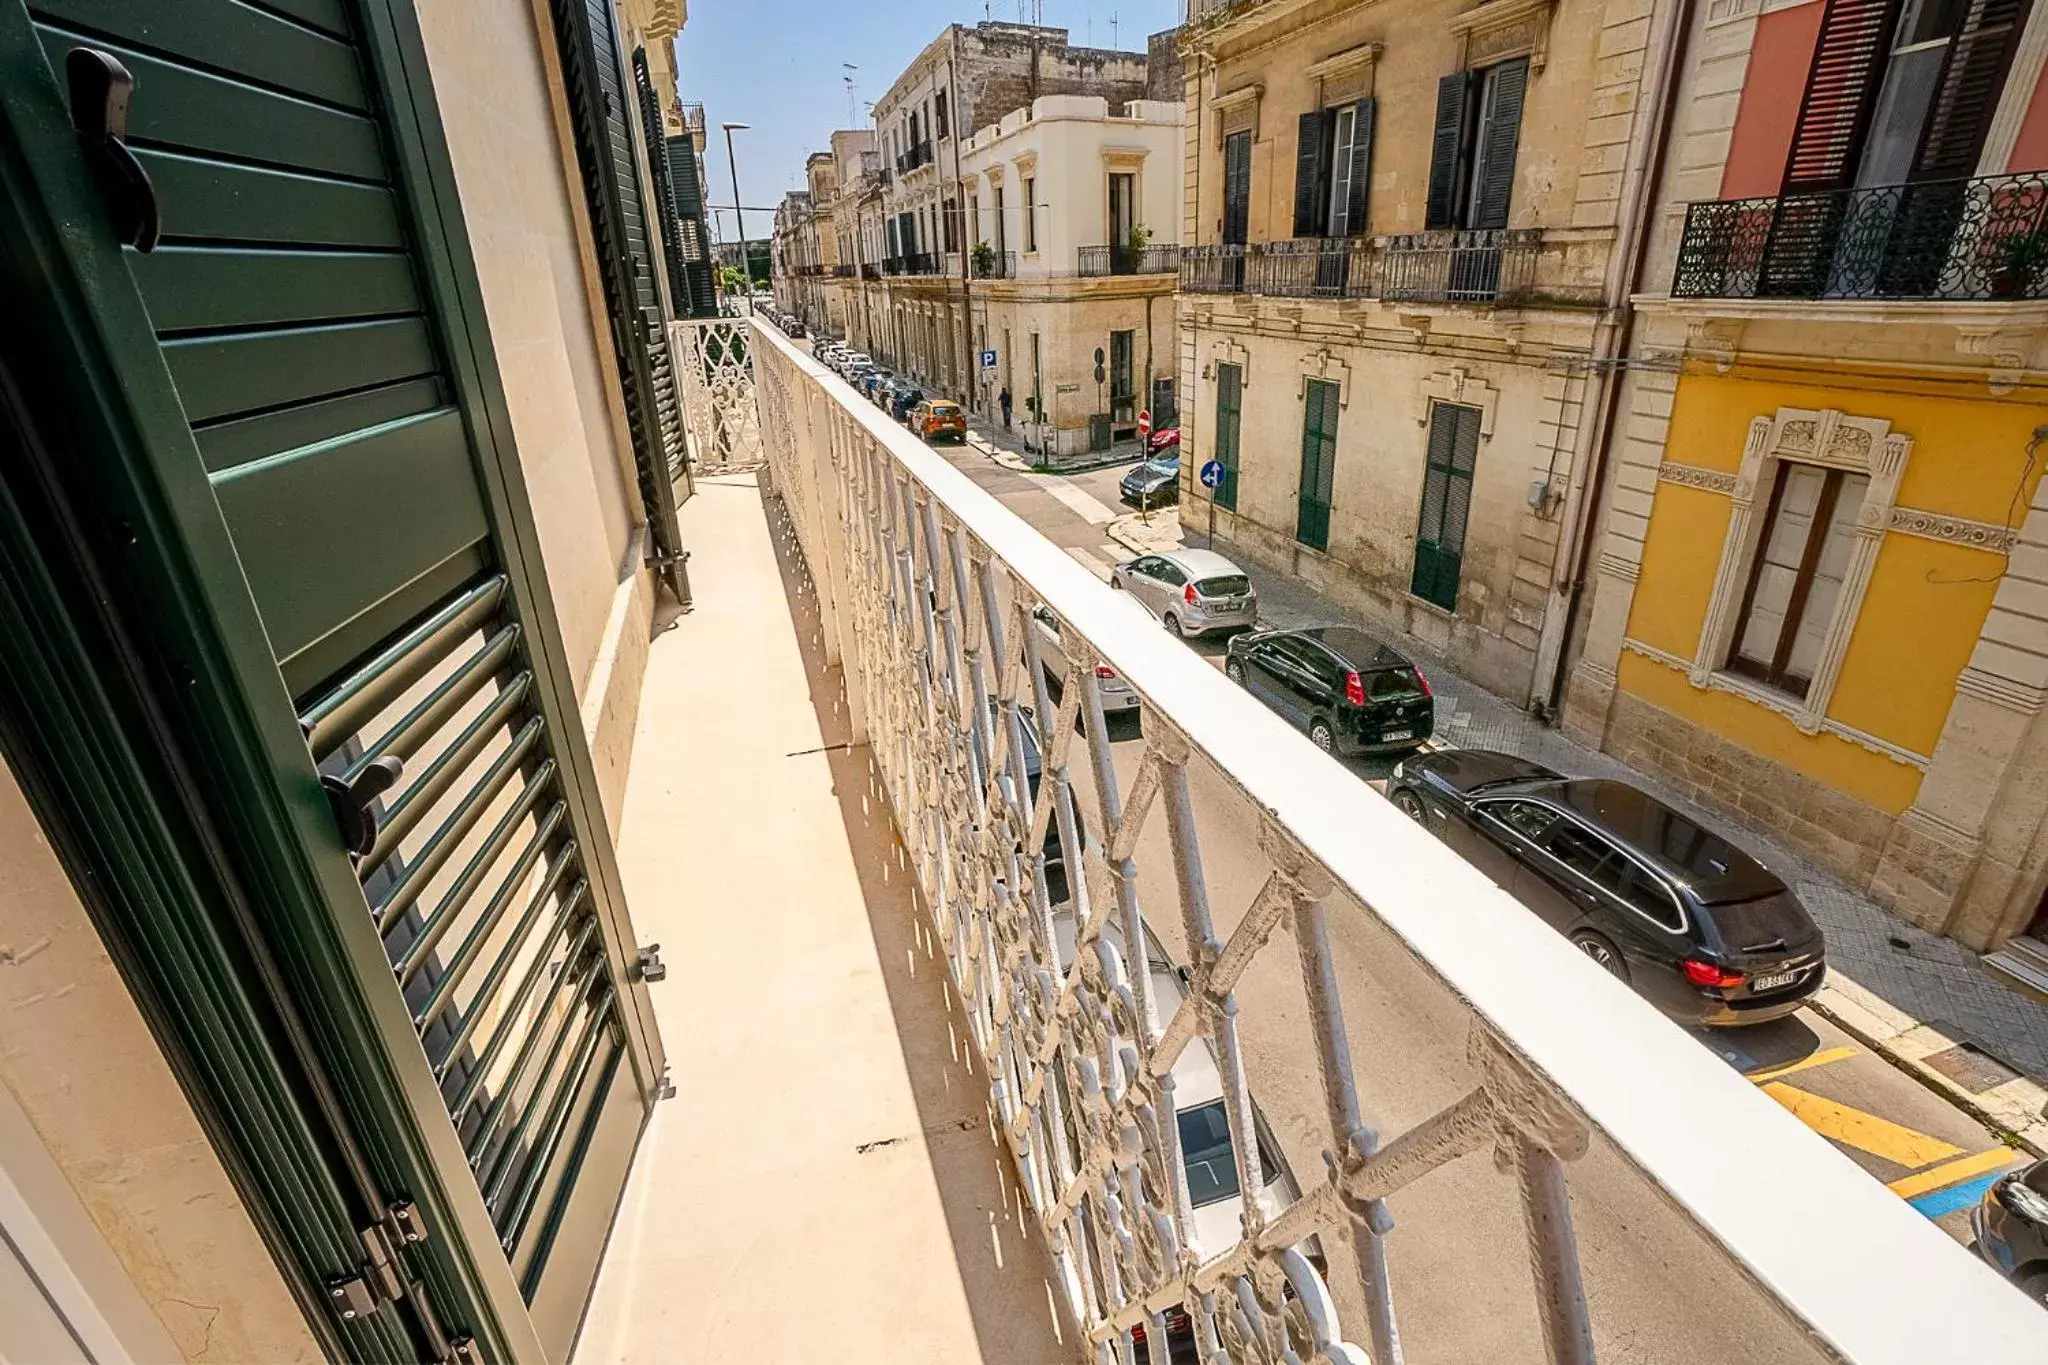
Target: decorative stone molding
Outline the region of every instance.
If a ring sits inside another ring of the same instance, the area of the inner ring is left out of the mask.
[[[1491,0],[1448,20],[1447,29],[1461,39],[1462,66],[1469,68],[1527,54],[1532,74],[1543,70],[1554,0]]]
[[[1210,363],[1202,375],[1206,379],[1213,379],[1218,364],[1233,364],[1238,366],[1240,371],[1240,387],[1247,390],[1250,386],[1252,373],[1248,349],[1235,338],[1215,338],[1211,344]]]
[[[1738,476],[1734,473],[1675,463],[1667,461],[1659,465],[1657,472],[1659,482],[1724,494],[1733,494]]]
[[[1957,678],[1956,691],[2026,715],[2038,713],[2048,701],[2048,690],[1993,674],[1972,665],[1965,668]]]
[[[1417,390],[1415,420],[1419,426],[1428,426],[1433,403],[1439,401],[1476,407],[1481,410],[1480,438],[1489,440],[1493,434],[1500,391],[1483,377],[1474,375],[1465,367],[1455,367],[1449,370],[1432,373]]]
[[[1226,133],[1249,129],[1256,143],[1258,136],[1258,113],[1263,94],[1263,84],[1255,82],[1212,98],[1209,105],[1216,119],[1215,144],[1220,150]]]
[[[1630,583],[1638,582],[1640,575],[1640,563],[1611,551],[1602,551],[1596,563],[1596,570],[1601,574]]]
[[[1141,170],[1150,150],[1141,146],[1105,146],[1100,149],[1101,160],[1106,168],[1113,171],[1136,171]]]
[[[1760,8],[1760,0],[1710,0],[1707,10],[1706,26],[1710,28],[1756,15]]]
[[[1754,513],[1757,490],[1775,482],[1779,465],[1787,461],[1865,473],[1869,483],[1856,518],[1856,532],[1830,624],[1804,701],[1781,698],[1801,732],[1815,733],[1826,725],[1826,713],[1884,535],[1891,528],[1898,487],[1912,439],[1892,432],[1886,420],[1846,415],[1837,410],[1786,409],[1751,421],[1741,464],[1730,493],[1732,510],[1712,595],[1689,674],[1694,687],[1723,686],[1750,696],[1765,691],[1742,679],[1731,685],[1720,671],[1730,649],[1741,598],[1764,529]]]
[[[1801,723],[1802,709],[1795,700],[1738,675],[1715,673],[1707,677],[1704,687],[1742,697],[1790,720],[1805,733],[1825,732],[1923,772],[1931,765],[1932,759],[1831,719],[1823,718],[1811,730]],[[1691,674],[1694,662],[1642,641],[1626,637],[1621,641],[1623,649],[1674,670]]]
[[[1306,397],[1306,383],[1311,379],[1318,379],[1338,384],[1340,409],[1348,408],[1349,396],[1350,365],[1326,348],[1306,354],[1299,362],[1298,396]]]
[[[2017,539],[2017,532],[2010,527],[1915,508],[1895,507],[1892,511],[1888,530],[2001,554],[2009,554]]]
[[[1731,369],[1739,353],[1744,327],[1743,320],[1728,318],[1693,318],[1687,320],[1685,349],[1687,353],[1700,355],[1712,360],[1718,373],[1725,374]]]
[[[1956,334],[1956,350],[1962,356],[1985,361],[1989,370],[1989,385],[1994,395],[2010,392],[2021,380],[2028,365],[2030,349],[2039,336],[2034,332],[1993,325],[1958,327]]]
[[[1302,73],[1311,80],[1322,81],[1362,72],[1375,64],[1383,49],[1383,45],[1375,41],[1360,44],[1333,54],[1309,65]]]

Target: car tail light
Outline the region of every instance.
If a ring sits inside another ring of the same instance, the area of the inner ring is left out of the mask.
[[[1184,589],[1184,599],[1188,605],[1193,606],[1197,605],[1198,597],[1194,583],[1190,582]]]
[[[1700,959],[1683,959],[1680,965],[1683,973],[1688,980],[1697,986],[1722,988],[1740,986],[1746,978],[1742,973],[1726,969],[1716,964]]]
[[[1418,667],[1414,671],[1416,679],[1421,689],[1424,698],[1433,698],[1433,689],[1426,676]]]
[[[1366,701],[1361,675],[1355,671],[1348,671],[1345,678],[1345,696],[1348,703],[1355,706],[1364,706]]]
[[[1114,680],[1118,675],[1112,667],[1105,664],[1096,664],[1094,671],[1096,678],[1104,680]]]

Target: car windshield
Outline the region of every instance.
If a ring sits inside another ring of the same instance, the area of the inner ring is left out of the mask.
[[[936,415],[948,417],[958,415],[960,410],[954,403],[934,403],[930,409]]]
[[[1147,462],[1146,468],[1154,473],[1165,474],[1177,474],[1179,469],[1179,460],[1177,455],[1168,457],[1155,457]]]
[[[1238,1195],[1240,1189],[1232,1141],[1221,1099],[1179,1113],[1178,1128],[1192,1205],[1199,1207]],[[1278,1167],[1260,1141],[1261,1180],[1268,1185],[1279,1176]]]
[[[1365,693],[1373,700],[1393,701],[1416,699],[1426,694],[1418,673],[1412,667],[1382,670],[1365,674],[1363,678]]]
[[[1250,590],[1250,582],[1244,574],[1214,576],[1200,580],[1195,585],[1198,595],[1206,597],[1227,597],[1242,596]]]

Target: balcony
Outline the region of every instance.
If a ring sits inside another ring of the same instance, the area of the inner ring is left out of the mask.
[[[1671,294],[1680,298],[1883,299],[1957,301],[2030,300],[2048,297],[2048,178],[2033,173],[1739,200],[1692,202],[1688,207]]]
[[[1539,268],[1544,241],[1540,229],[1442,231],[1374,237],[1292,239],[1246,245],[1210,245],[1179,249],[1181,290],[1192,293],[1244,293],[1276,297],[1518,305],[1541,301],[1572,302],[1568,286],[1542,290]]]
[[[837,263],[831,267],[831,274],[836,278],[854,278],[857,267],[851,263]]]
[[[1178,245],[1170,244],[1137,246],[1129,245],[1083,246],[1078,249],[1078,272],[1082,277],[1151,274],[1175,274],[1179,267]]]
[[[681,509],[698,606],[653,639],[620,852],[641,929],[676,966],[652,996],[678,1085],[644,1136],[578,1348],[583,1365],[677,1359],[1013,1362],[1166,1360],[1133,1335],[1236,1361],[1553,1361],[1621,1360],[1897,1363],[2043,1359],[2048,1318],[1688,1035],[1680,1032],[1375,793],[774,330],[754,324],[714,383],[695,384],[708,349],[683,355],[700,494]],[[1135,689],[1141,715],[1105,714],[1104,667]],[[1061,624],[1062,654],[1047,653],[1039,610]]]
[[[885,258],[882,264],[883,273],[892,276],[927,276],[940,273],[940,258],[934,253],[926,252]]]
[[[882,274],[881,266],[873,262],[862,262],[859,266],[859,275],[863,280],[876,281],[880,279]]]
[[[899,175],[932,163],[933,159],[933,143],[929,140],[924,140],[907,148],[894,159],[895,169]]]
[[[973,279],[1007,279],[1016,277],[1017,253],[1013,251],[1000,251],[990,250],[985,252],[977,251],[969,254]]]

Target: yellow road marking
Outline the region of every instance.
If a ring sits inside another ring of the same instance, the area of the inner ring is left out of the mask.
[[[1821,1136],[1886,1159],[1910,1170],[1963,1155],[1963,1149],[1870,1114],[1780,1082],[1764,1083],[1761,1089]]]
[[[1909,1199],[1956,1184],[2016,1162],[2021,1154],[2008,1147],[2000,1146],[1972,1155],[1963,1157],[1889,1183],[1888,1188],[1903,1198]]]
[[[1858,1055],[1855,1048],[1846,1046],[1841,1046],[1817,1052],[1797,1061],[1781,1065],[1768,1067],[1745,1073],[1748,1078],[1759,1085],[1799,1071],[1816,1067]]]

